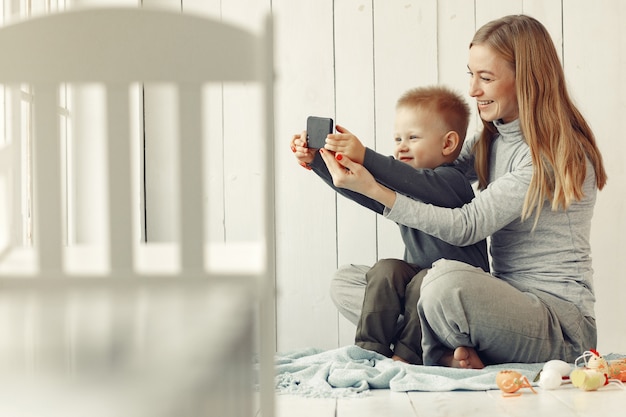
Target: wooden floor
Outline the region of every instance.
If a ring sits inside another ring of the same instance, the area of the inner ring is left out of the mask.
[[[536,387],[537,395],[526,389],[521,390],[522,395],[515,397],[503,397],[499,390],[473,392],[467,391],[441,392],[392,392],[388,390],[371,390],[369,396],[360,398],[343,398],[339,399],[307,398],[290,395],[276,395],[276,417],[420,417],[437,416],[487,417],[496,416],[545,417],[596,417],[621,416],[626,414],[626,389],[612,384],[597,391],[585,392],[570,385],[565,385],[556,390],[545,391]]]

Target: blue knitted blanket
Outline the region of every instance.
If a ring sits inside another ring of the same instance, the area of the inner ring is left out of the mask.
[[[496,374],[503,369],[514,370],[526,376],[532,382],[544,364],[509,364],[488,366],[481,370],[462,369],[434,366],[411,365],[392,360],[382,355],[353,345],[326,351],[314,348],[309,348],[277,355],[276,360],[276,389],[278,393],[285,393],[311,397],[339,397],[367,395],[370,389],[389,389],[393,391],[441,391],[464,390],[482,390],[497,389],[495,382]]]

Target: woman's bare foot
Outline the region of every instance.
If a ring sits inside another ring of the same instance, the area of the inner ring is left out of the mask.
[[[409,363],[408,361],[401,357],[395,354],[390,358],[393,359],[395,361],[397,361],[405,363]]]
[[[440,359],[440,364],[444,366],[467,369],[483,369],[484,365],[477,353],[473,348],[461,346],[456,348],[454,351],[450,351],[444,354]]]

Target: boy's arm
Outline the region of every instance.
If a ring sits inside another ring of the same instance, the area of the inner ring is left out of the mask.
[[[466,198],[458,195],[459,189],[452,184],[464,179],[459,171],[456,175],[452,171],[456,168],[444,169],[417,169],[390,156],[385,156],[367,148],[365,154],[363,166],[375,177],[378,182],[392,190],[426,203],[447,207],[454,207],[466,202]],[[464,195],[471,190],[464,190]],[[468,182],[466,187],[470,187]]]
[[[313,171],[332,188],[337,192],[347,198],[379,214],[382,214],[385,207],[386,206],[380,203],[380,202],[356,192],[342,188],[337,187],[333,184],[333,180],[331,174],[318,151],[309,166]],[[395,201],[395,192],[393,196]]]

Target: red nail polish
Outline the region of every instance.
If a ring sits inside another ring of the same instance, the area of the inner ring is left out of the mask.
[[[335,157],[336,157],[336,160],[341,161],[343,157],[342,154],[338,153],[337,153]]]
[[[294,154],[296,151],[296,150],[295,146],[291,146],[291,149]]]

